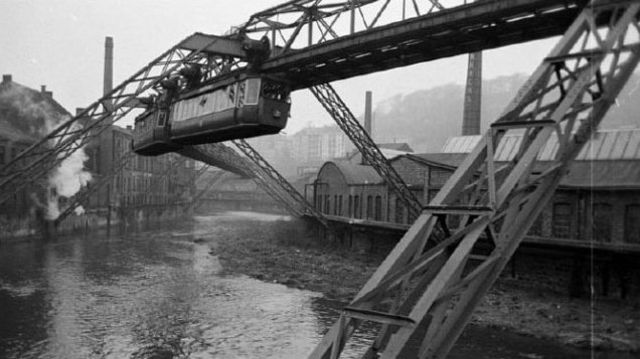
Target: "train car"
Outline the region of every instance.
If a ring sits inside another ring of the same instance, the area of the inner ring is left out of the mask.
[[[164,93],[158,98],[151,97],[143,100],[147,107],[145,111],[135,119],[132,144],[132,150],[139,155],[148,156],[155,156],[177,150],[182,147],[170,140],[169,106],[174,89],[165,89]],[[171,86],[176,81],[164,85]]]
[[[190,145],[218,142],[234,139],[245,138],[277,133],[286,126],[290,108],[289,86],[282,82],[261,75],[243,75],[225,80],[219,80],[211,84],[202,84],[198,89],[184,93],[171,107],[170,119],[171,129],[171,140],[177,144]]]

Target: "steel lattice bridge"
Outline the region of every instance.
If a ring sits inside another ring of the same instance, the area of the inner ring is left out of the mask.
[[[472,312],[510,259],[533,222],[553,194],[569,165],[596,129],[640,60],[640,0],[628,1],[602,0],[488,0],[475,2],[423,0],[296,0],[253,14],[248,21],[224,37],[197,33],[178,43],[77,116],[66,122],[0,170],[0,203],[22,187],[44,175],[72,153],[128,113],[142,97],[186,65],[201,64],[209,79],[250,71],[276,76],[291,83],[294,89],[309,88],[399,198],[417,215],[416,221],[361,290],[311,354],[309,358],[337,358],[353,333],[365,321],[382,323],[378,336],[361,356],[365,358],[445,358],[469,320]],[[422,207],[328,82],[416,63],[548,37],[562,34],[555,46],[429,205]],[[235,140],[233,148],[221,143],[184,147],[181,154],[252,178],[294,214],[309,216],[327,225],[326,220],[244,140]],[[523,132],[523,140],[513,161],[507,164],[494,162],[494,152],[504,135],[514,131]],[[559,147],[552,165],[540,174],[531,172],[538,155],[551,136],[558,137]],[[492,248],[484,257],[470,256],[480,237],[487,238]],[[264,37],[270,45],[268,54],[256,54],[250,45]],[[446,225],[449,215],[461,218],[461,227],[451,228]],[[78,126],[78,118],[91,118],[84,127]]]

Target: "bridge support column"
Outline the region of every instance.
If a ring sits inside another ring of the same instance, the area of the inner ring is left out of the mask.
[[[508,262],[533,223],[553,194],[571,161],[577,156],[596,129],[638,63],[640,56],[640,1],[593,0],[585,7],[542,64],[537,69],[505,111],[456,171],[377,270],[312,353],[310,358],[338,358],[347,340],[364,320],[383,324],[378,336],[363,357],[368,358],[445,358],[469,320],[474,309]],[[494,152],[506,134],[512,131],[524,133],[518,152],[511,163],[499,167],[494,161]],[[553,137],[559,143],[554,160],[534,168],[539,154]],[[433,240],[433,230],[439,222],[447,235],[443,240]],[[489,250],[481,254],[474,250],[481,238],[489,244]],[[445,225],[452,216],[462,224],[457,228],[449,228]]]

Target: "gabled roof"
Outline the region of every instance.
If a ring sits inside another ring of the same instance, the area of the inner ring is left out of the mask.
[[[59,123],[69,117],[70,113],[56,101],[52,97],[51,92],[47,91],[38,91],[15,82],[9,79],[7,82],[3,77],[3,81],[0,85],[0,122],[5,124],[0,130],[5,131],[5,137],[10,136],[15,139],[32,141],[43,136]],[[15,131],[21,132],[22,136],[19,136]]]

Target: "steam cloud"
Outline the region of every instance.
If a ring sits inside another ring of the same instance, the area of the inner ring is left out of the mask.
[[[8,120],[16,127],[34,136],[43,137],[67,120],[68,116],[61,114],[53,108],[52,104],[47,101],[39,101],[34,98],[33,92],[16,84],[6,91],[0,92],[0,102],[10,104],[17,112],[16,118]],[[53,220],[60,216],[59,197],[71,198],[75,194],[92,179],[91,173],[84,170],[84,163],[88,158],[83,148],[80,148],[61,162],[49,175],[47,179],[46,203],[46,219]],[[75,209],[76,214],[85,212],[81,206]],[[72,130],[78,130],[80,125],[76,125]]]

